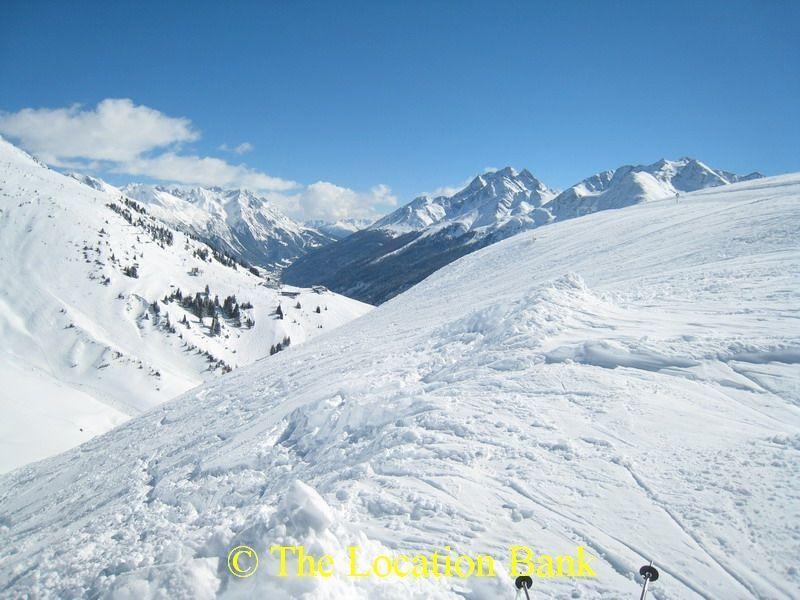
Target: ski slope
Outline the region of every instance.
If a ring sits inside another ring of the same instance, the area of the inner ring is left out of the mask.
[[[278,578],[266,550],[272,544],[298,544],[340,557],[352,543],[369,553],[442,549],[505,556],[510,545],[525,544],[554,555],[583,544],[596,558],[597,578],[534,580],[534,598],[635,598],[639,592],[638,568],[652,558],[662,573],[651,592],[653,598],[792,598],[800,587],[796,558],[800,548],[800,173],[740,183],[585,216],[514,236],[456,261],[359,320],[197,388],[69,452],[0,477],[0,594],[10,597],[347,598],[513,598],[511,579],[355,579],[338,572],[332,578]],[[226,572],[226,553],[237,544],[251,544],[262,556],[258,572],[246,580],[235,579]]]
[[[126,205],[117,190],[96,189],[42,166],[20,150],[0,138],[0,340],[0,379],[9,383],[0,390],[0,472],[58,453],[105,431],[139,413],[234,368],[268,355],[271,347],[288,337],[294,345],[366,313],[372,307],[332,293],[278,286],[238,266],[215,259],[210,248],[157,220],[140,204]],[[179,290],[186,296],[204,295],[208,285],[208,300],[235,295],[241,306],[241,321],[221,317],[220,335],[210,336],[211,316],[200,318],[170,296]],[[138,271],[136,278],[124,274],[134,264]],[[284,312],[283,320],[274,315],[279,304]]]

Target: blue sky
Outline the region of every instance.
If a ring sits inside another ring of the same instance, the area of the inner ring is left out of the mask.
[[[324,2],[138,2],[12,2],[4,4],[0,32],[0,132],[62,167],[94,170],[111,181],[169,179],[259,187],[277,196],[291,197],[287,210],[322,217],[383,211],[420,193],[458,184],[488,167],[526,167],[552,187],[564,187],[603,169],[689,155],[726,170],[772,174],[800,170],[800,2]],[[96,152],[87,144],[104,136],[115,146]]]

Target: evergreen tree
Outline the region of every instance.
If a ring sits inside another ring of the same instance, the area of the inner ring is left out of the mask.
[[[217,336],[221,334],[221,325],[219,320],[217,316],[215,315],[212,320],[210,331],[211,336]]]

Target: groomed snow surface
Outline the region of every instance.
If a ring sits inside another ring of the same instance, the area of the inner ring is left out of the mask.
[[[797,557],[800,552],[800,268],[800,174],[736,184],[579,218],[521,234],[458,260],[359,320],[214,381],[59,456],[16,471],[0,479],[0,590],[7,597],[366,598],[513,598],[511,578],[450,580],[353,578],[278,578],[266,550],[273,544],[304,544],[310,552],[340,555],[353,543],[365,554],[400,551],[489,553],[502,560],[510,545],[523,544],[554,555],[584,545],[595,557],[596,578],[535,580],[533,598],[638,598],[638,568],[652,558],[662,573],[651,592],[653,598],[792,598],[800,588]],[[262,555],[259,570],[249,579],[237,580],[226,571],[226,553],[237,544],[249,544]]]

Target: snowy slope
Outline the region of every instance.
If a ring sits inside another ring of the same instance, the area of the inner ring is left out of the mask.
[[[417,283],[439,268],[468,253],[492,243],[549,221],[551,216],[540,207],[556,195],[526,169],[519,173],[508,167],[500,170],[479,175],[461,191],[451,196],[419,197],[368,227],[349,236],[338,242],[311,252],[294,262],[282,275],[284,281],[297,285],[323,284],[340,293],[375,304],[383,302]]]
[[[512,544],[531,544],[538,552],[563,553],[582,543],[595,557],[596,578],[535,580],[536,597],[638,598],[638,566],[653,558],[662,574],[653,587],[653,598],[791,598],[800,588],[796,557],[800,549],[800,240],[800,174],[725,186],[558,223],[508,239],[458,260],[368,315],[326,335],[239,370],[62,455],[0,477],[0,591],[7,596],[332,598],[513,598],[509,579],[433,580],[354,578],[278,578],[267,551],[271,544],[302,543],[316,553],[341,553],[354,542],[368,555],[385,549],[492,553],[501,561]],[[243,542],[261,552],[260,570],[248,580],[233,580],[224,567],[228,550]]]
[[[601,210],[619,208],[655,199],[674,197],[679,194],[722,185],[761,178],[761,174],[756,172],[743,176],[713,168],[693,158],[683,158],[674,161],[662,159],[650,165],[624,166],[617,169],[599,173],[565,190],[544,207],[559,221]]]
[[[310,250],[333,242],[333,237],[296,222],[270,206],[268,201],[247,190],[172,186],[157,186],[142,184],[128,184],[121,189],[123,194],[147,205],[154,215],[183,231],[191,232],[207,243],[247,263],[274,269],[279,269]]]
[[[206,246],[164,226],[139,204],[127,203],[110,187],[84,185],[44,167],[7,142],[0,140],[0,359],[0,377],[8,383],[0,393],[0,472],[48,456],[84,441],[153,406],[236,367],[254,362],[287,336],[294,345],[367,312],[368,306],[328,292],[318,294],[311,290],[280,289],[243,268],[222,264]],[[202,319],[172,297],[179,290],[189,298],[199,292],[204,301],[234,295],[241,306],[238,318],[221,318],[219,336],[210,336],[211,316]],[[272,314],[280,303],[286,315],[282,321]],[[124,274],[136,264],[138,279]]]

